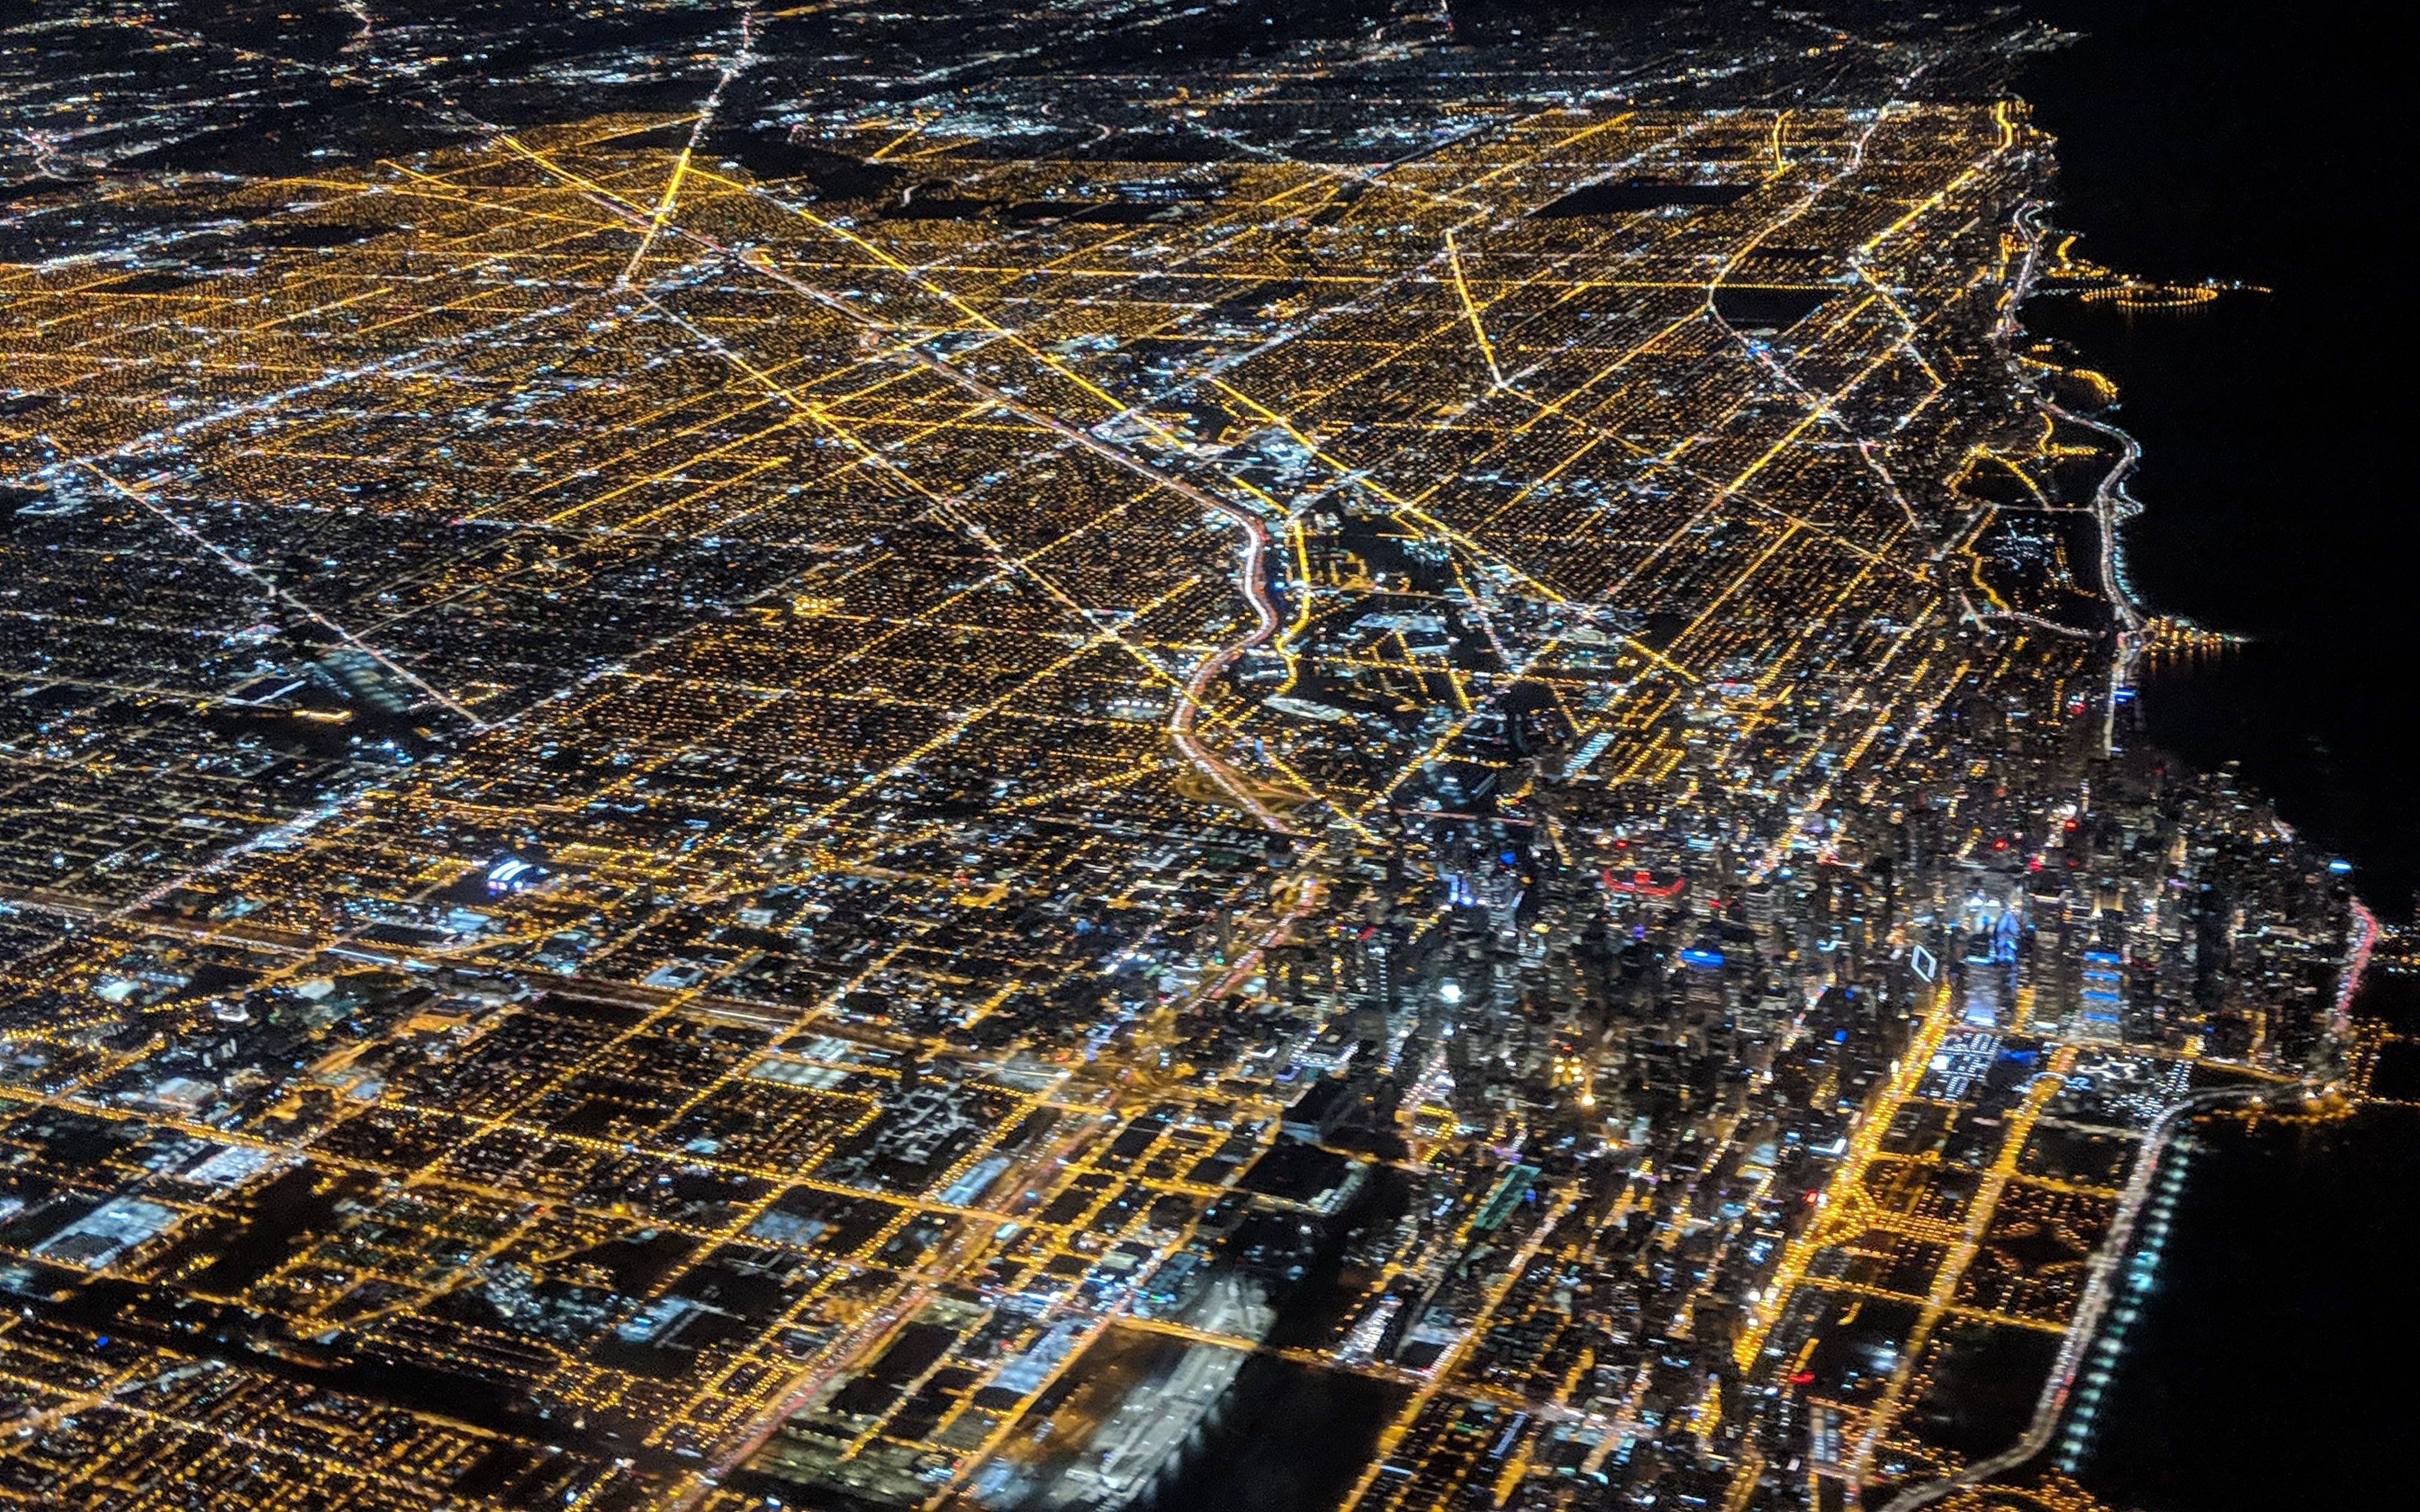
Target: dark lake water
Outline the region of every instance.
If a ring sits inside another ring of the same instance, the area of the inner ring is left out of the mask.
[[[2027,306],[2028,325],[2072,341],[2121,387],[2119,421],[2145,447],[2133,491],[2149,508],[2127,534],[2132,577],[2154,607],[2256,639],[2213,665],[2152,677],[2142,700],[2151,737],[2203,767],[2232,759],[2314,841],[2356,863],[2360,888],[2384,918],[2408,918],[2420,868],[2420,749],[2403,733],[2420,643],[2420,532],[2405,375],[2416,357],[2396,115],[2407,86],[2391,72],[2402,44],[2379,9],[2318,4],[2278,12],[2121,3],[2033,7],[2087,39],[2039,62],[2019,82],[2040,124],[2059,138],[2058,224],[2083,234],[2077,252],[2112,268],[2159,280],[2235,279],[2270,287],[2181,313],[2128,312],[2054,300]]]
[[[2420,540],[2403,373],[2415,355],[2395,115],[2406,98],[2407,20],[2370,7],[2207,8],[2062,3],[2029,8],[2089,37],[2019,80],[2040,123],[2060,138],[2059,224],[2083,233],[2079,253],[2120,270],[2163,280],[2239,279],[2272,289],[2171,315],[2051,301],[2027,305],[2027,324],[2074,343],[2121,387],[2119,421],[2146,449],[2133,490],[2148,508],[2127,538],[2131,575],[2152,607],[2254,638],[2224,657],[2148,677],[2140,702],[2149,738],[2205,768],[2230,760],[2315,843],[2353,862],[2360,890],[2385,918],[2408,918],[2420,873],[2420,748],[2405,733],[2420,637]],[[2133,1327],[2079,1476],[2111,1504],[2160,1512],[2401,1504],[2375,1488],[2401,1484],[2420,1309],[2408,1277],[2420,1236],[2420,1112],[2378,1107],[2338,1125],[2205,1123],[2149,1304]],[[2413,1020],[2412,983],[2376,980],[2362,1007]]]
[[[2188,1174],[2146,1314],[2129,1332],[2112,1387],[2077,1475],[2107,1503],[2146,1512],[2272,1512],[2278,1508],[2397,1504],[2376,1489],[2395,1482],[2410,1431],[2412,1359],[2420,1340],[2420,1305],[2409,1279],[2420,1227],[2410,1193],[2420,1189],[2420,1110],[2378,1107],[2328,1125],[2204,1120],[2182,1159]]]

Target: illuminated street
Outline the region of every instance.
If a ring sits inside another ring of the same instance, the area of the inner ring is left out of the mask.
[[[2024,332],[2018,301],[2041,288],[2155,298],[2059,245],[2050,140],[1999,81],[2041,36],[2008,16],[1942,23],[1872,5],[1557,35],[1429,11],[1137,5],[492,7],[127,7],[92,0],[0,24],[0,501],[7,515],[0,874],[0,1503],[48,1507],[1137,1508],[1246,1471],[1268,1379],[1347,1381],[1378,1409],[1278,1506],[1388,1509],[1982,1505],[1945,1480],[2064,1420],[2175,1107],[2355,1093],[2370,1060],[2342,1012],[2376,930],[2342,878],[2242,785],[2132,749],[2137,673],[2220,642],[2133,600],[2118,540],[2137,453],[2079,355]],[[2056,1512],[2095,1504],[2061,1479],[2024,1491]]]

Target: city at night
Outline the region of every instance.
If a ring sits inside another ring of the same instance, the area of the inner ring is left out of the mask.
[[[0,1507],[124,1512],[2190,1512],[2392,1504],[2420,1322],[2420,785],[2403,727],[2420,545],[2397,391],[2409,333],[2397,41],[2350,16],[1970,0],[33,0],[0,22]]]

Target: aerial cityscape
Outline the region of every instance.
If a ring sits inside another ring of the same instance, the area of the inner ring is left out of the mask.
[[[2018,7],[1225,1],[57,0],[0,24],[0,1504],[52,1508],[909,1509],[1914,1509],[2110,1512],[2088,1470],[2131,1336],[2152,1308],[2200,1118],[2323,1122],[2386,1096],[2411,1044],[2354,999],[2409,964],[2408,931],[2234,765],[2195,766],[2145,733],[2145,679],[2227,655],[2232,637],[2154,607],[2129,572],[2138,445],[2091,350],[2028,327],[2029,301],[2163,318],[2265,291],[2102,266],[2060,210],[2057,134],[2011,81],[2072,38]]]

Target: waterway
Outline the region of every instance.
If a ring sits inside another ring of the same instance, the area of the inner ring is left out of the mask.
[[[2071,342],[2122,391],[2118,417],[2146,454],[2131,489],[2148,507],[2125,537],[2131,578],[2153,608],[2252,638],[2240,650],[2147,676],[2140,700],[2149,739],[2206,769],[2229,761],[2317,845],[2353,863],[2359,890],[2387,918],[2408,918],[2420,879],[2420,784],[2404,724],[2420,627],[2420,526],[2400,399],[2415,350],[2398,198],[2402,45],[2366,7],[2187,8],[2134,0],[2053,0],[2028,8],[2088,38],[2033,65],[2017,83],[2059,147],[2058,224],[2083,234],[2077,253],[2114,269],[2157,280],[2236,279],[2268,287],[2180,313],[2133,313],[2053,300],[2027,305],[2026,324]],[[2078,1473],[2110,1504],[2160,1512],[2372,1504],[2375,1486],[2399,1484],[2420,1315],[2407,1273],[2420,1236],[2420,1112],[2379,1107],[2335,1125],[2203,1123],[2149,1304],[2133,1327]],[[2359,1006],[2381,1012],[2409,985],[2380,980]]]

